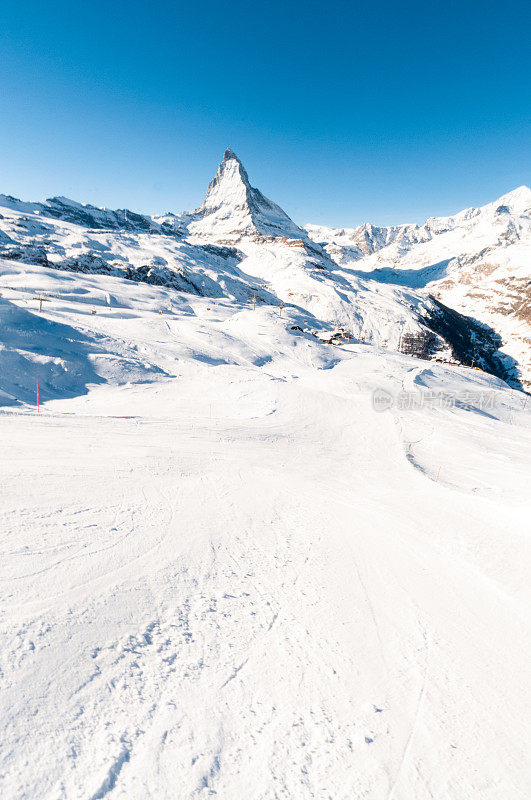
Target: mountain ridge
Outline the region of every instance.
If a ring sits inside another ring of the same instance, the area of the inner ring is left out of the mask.
[[[354,229],[337,229],[308,225],[308,232],[348,274],[366,277],[386,284],[408,287],[432,296],[458,311],[490,326],[500,334],[504,350],[515,359],[526,386],[531,388],[531,285],[529,265],[531,258],[531,188],[522,185],[479,208],[469,208],[448,217],[431,217],[421,226],[409,225],[378,228],[367,224]]]
[[[296,225],[284,211],[251,185],[245,168],[233,151],[227,149],[202,203],[195,211],[151,217],[126,210],[101,209],[57,196],[42,203],[26,203],[8,195],[0,195],[0,205],[6,211],[0,220],[0,257],[12,263],[30,263],[78,272],[99,272],[145,283],[164,285],[178,291],[214,297],[226,297],[237,303],[258,302],[302,308],[309,315],[306,330],[332,342],[335,329],[345,331],[359,341],[424,357],[478,364],[519,386],[524,373],[518,366],[520,352],[503,350],[496,316],[464,312],[431,280],[433,271],[448,280],[446,261],[427,270],[396,270],[393,259],[407,258],[412,248],[443,241],[458,219],[457,229],[483,219],[483,210],[467,209],[451,218],[431,218],[428,232],[409,225],[379,228],[368,223],[360,227],[366,253],[353,258],[347,228],[325,241],[315,241],[317,226],[308,231]],[[528,189],[521,187],[489,204],[489,219],[496,218],[509,239],[517,234],[511,205],[526,206]],[[448,308],[465,314],[457,323]],[[347,245],[337,244],[346,236]],[[336,230],[319,228],[319,233]]]

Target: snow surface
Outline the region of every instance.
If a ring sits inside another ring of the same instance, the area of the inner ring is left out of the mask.
[[[531,418],[525,395],[474,369],[437,365],[360,343],[331,347],[293,326],[307,327],[310,304],[338,303],[328,283],[320,296],[282,310],[269,303],[250,304],[226,292],[207,298],[121,278],[1,261],[0,350],[1,504],[0,795],[8,800],[82,800],[220,798],[224,800],[427,800],[518,800],[528,797],[529,701],[529,478]],[[309,295],[319,280],[294,261],[287,267],[249,242],[247,262],[257,264],[276,288],[307,276]],[[372,406],[373,390],[389,392],[395,405],[380,414]],[[421,408],[402,407],[407,398],[423,399]],[[40,414],[35,407],[35,379],[40,378]],[[35,295],[48,294],[40,314]]]

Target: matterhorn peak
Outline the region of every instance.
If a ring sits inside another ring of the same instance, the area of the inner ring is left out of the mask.
[[[224,161],[235,160],[239,162],[241,165],[241,161],[231,148],[227,148],[224,153],[223,160]]]
[[[241,162],[231,149],[227,148],[215,176],[209,185],[203,204],[199,210],[207,210],[216,209],[227,203],[236,208],[244,208],[249,202],[248,194],[251,190],[247,173]]]
[[[204,202],[194,213],[195,219],[189,226],[190,233],[199,237],[217,235],[221,240],[236,241],[243,236],[268,236],[306,239],[308,235],[293,222],[283,210],[250,184],[248,175],[241,161],[231,149],[227,148],[215,176],[208,187]]]

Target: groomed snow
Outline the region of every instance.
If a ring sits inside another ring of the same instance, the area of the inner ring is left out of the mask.
[[[364,344],[331,347],[291,327],[304,321],[305,311],[194,296],[111,277],[77,274],[25,265],[23,270],[2,266],[0,377],[1,593],[0,794],[8,800],[110,800],[123,799],[324,800],[522,800],[530,795],[527,773],[529,688],[526,669],[530,640],[528,608],[530,411],[523,394],[474,369],[440,366]],[[373,390],[395,403],[382,413],[373,410]],[[54,295],[39,314],[34,295],[40,290]],[[36,377],[40,377],[41,413],[35,407]]]

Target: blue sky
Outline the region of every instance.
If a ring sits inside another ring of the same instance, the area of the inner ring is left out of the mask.
[[[85,202],[150,212],[196,208],[227,145],[241,157],[255,186],[280,205],[300,224],[308,221],[337,225],[415,221],[485,203],[521,184],[531,182],[530,2],[379,2],[239,2],[146,2],[97,0],[75,7],[71,0],[3,0],[0,33],[3,90],[0,94],[0,191],[33,200],[60,193]]]

